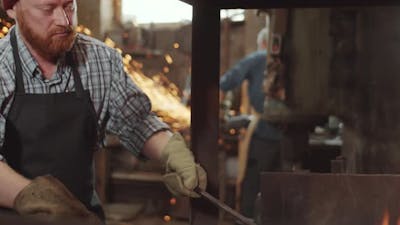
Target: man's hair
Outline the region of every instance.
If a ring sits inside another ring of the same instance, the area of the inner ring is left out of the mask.
[[[269,30],[266,28],[262,28],[264,29],[260,30],[257,36],[257,45],[259,49],[261,47],[263,43],[268,43],[269,35]]]
[[[1,3],[3,4],[1,4],[4,10],[6,10],[11,9],[18,0],[1,0]]]

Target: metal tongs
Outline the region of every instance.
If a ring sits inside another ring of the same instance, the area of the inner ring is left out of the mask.
[[[212,203],[232,216],[239,222],[244,225],[257,225],[254,221],[253,219],[244,216],[233,209],[221,201],[211,195],[205,191],[203,191],[200,187],[196,187],[193,192],[195,192]],[[177,184],[183,188],[183,184],[177,173],[173,172],[172,173],[168,173],[163,176],[163,180],[166,184],[170,183]],[[168,189],[168,184],[167,187]]]
[[[257,225],[254,221],[253,219],[246,217],[236,211],[221,201],[209,194],[208,192],[204,191],[197,187],[197,188],[194,189],[195,192],[215,205],[229,214],[239,221],[244,225]]]

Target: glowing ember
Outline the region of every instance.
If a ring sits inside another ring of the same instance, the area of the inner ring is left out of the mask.
[[[132,79],[149,97],[152,103],[152,110],[165,122],[170,125],[173,130],[180,130],[189,127],[191,114],[189,108],[181,103],[181,99],[178,94],[179,90],[177,86],[171,82],[161,73],[150,78],[144,75],[141,69],[143,68],[143,64],[134,60],[131,55],[126,54],[123,58],[124,68],[127,73]],[[108,38],[104,42],[109,46],[115,48],[117,44]],[[170,68],[164,67],[162,72],[168,73]],[[168,55],[169,56],[172,64],[172,57]],[[168,61],[167,57],[166,55],[166,60]]]
[[[379,225],[387,225],[392,224],[394,223],[390,223],[390,216],[389,211],[390,210],[386,209],[383,214],[381,222]],[[396,225],[400,225],[400,217],[398,217],[396,223]]]
[[[165,55],[165,59],[168,64],[172,64],[173,63],[173,59],[171,55],[167,54]]]
[[[92,33],[89,29],[81,25],[79,25],[78,27],[77,25],[76,31],[80,33],[86,34],[87,35],[91,35]]]
[[[4,19],[0,19],[0,38],[2,38],[9,32],[9,28],[13,25],[12,24],[8,22]]]
[[[152,103],[152,110],[174,129],[178,130],[182,128],[190,126],[190,112],[189,108],[183,105],[180,98],[177,94],[176,87],[175,85],[171,85],[165,86],[161,84],[160,75],[156,76],[152,79],[146,76],[139,70],[135,68],[131,62],[131,56],[129,55],[124,57],[125,70],[128,74],[141,89],[147,94],[150,99]],[[162,81],[164,84],[165,78]]]
[[[4,33],[8,33],[9,30],[8,27],[4,26],[2,29],[3,34]]]
[[[175,199],[177,198],[171,198],[170,201],[170,205],[176,205],[177,200]]]
[[[383,215],[382,221],[381,225],[389,225],[389,213],[387,209],[386,209]]]
[[[163,218],[164,221],[166,222],[170,222],[171,221],[171,217],[169,215],[165,215]]]
[[[111,38],[106,38],[104,42],[105,42],[106,45],[110,47],[115,48],[116,46],[115,42],[110,39]]]

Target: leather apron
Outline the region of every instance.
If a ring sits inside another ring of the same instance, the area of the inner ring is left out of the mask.
[[[93,155],[97,138],[96,115],[90,97],[89,91],[83,89],[82,83],[72,56],[68,52],[67,59],[72,68],[75,87],[75,92],[71,92],[48,94],[31,94],[25,93],[21,63],[19,56],[15,30],[14,28],[11,33],[11,41],[16,69],[15,79],[16,83],[15,97],[6,120],[5,140],[2,152],[10,167],[29,179],[39,176],[49,174],[57,178],[90,210],[104,220],[104,214],[94,188],[93,165]]]

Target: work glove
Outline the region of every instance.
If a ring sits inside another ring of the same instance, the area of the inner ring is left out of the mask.
[[[47,175],[45,176],[40,176],[32,180],[32,182],[19,192],[14,201],[14,208],[20,215],[33,216],[42,219],[50,220],[69,219],[78,219],[89,224],[104,224],[96,215],[91,212],[77,199],[73,195],[59,180],[52,176]]]
[[[206,190],[207,180],[207,176],[205,170],[199,165],[195,163],[193,154],[188,148],[182,136],[178,133],[174,133],[165,147],[161,153],[161,161],[165,162],[167,174],[163,176],[163,180],[166,186],[171,193],[177,196],[187,196],[197,198],[201,196],[194,191],[195,188],[199,188],[202,190]]]

